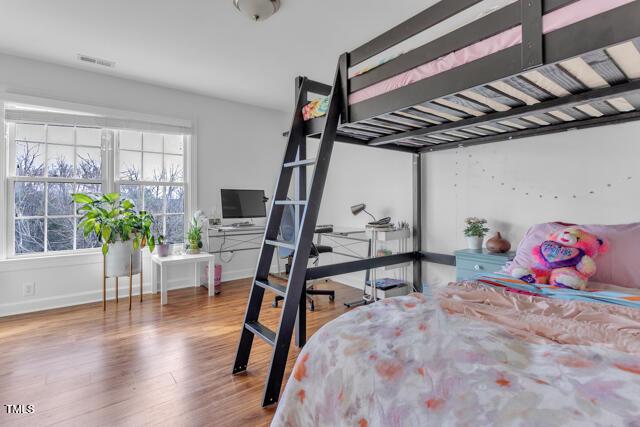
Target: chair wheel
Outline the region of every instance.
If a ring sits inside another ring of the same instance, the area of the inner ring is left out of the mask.
[[[331,295],[329,297],[329,301],[333,301],[335,300],[335,296]]]
[[[272,303],[272,307],[275,308],[279,307],[278,306],[278,302],[277,301],[273,301]]]
[[[315,311],[315,307],[313,302],[311,303],[310,304],[310,310],[311,312]]]

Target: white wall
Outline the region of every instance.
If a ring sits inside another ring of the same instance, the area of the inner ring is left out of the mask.
[[[6,55],[0,55],[0,91],[96,106],[190,120],[194,123],[197,142],[197,183],[198,207],[209,213],[214,204],[219,204],[219,189],[223,187],[265,189],[269,195],[272,191],[284,148],[284,140],[281,135],[290,114],[188,93],[133,81]],[[98,300],[100,296],[101,283],[100,256],[65,257],[62,262],[18,261],[0,261],[0,315]],[[251,276],[255,265],[256,252],[236,253],[232,262],[223,266],[223,280]],[[175,287],[193,283],[189,273],[177,272],[169,278],[171,285]],[[22,297],[22,284],[32,281],[36,283],[36,297]]]
[[[412,224],[412,154],[388,150],[362,147],[344,143],[335,143],[319,217],[318,224],[332,224],[337,227],[352,228],[361,228],[372,219],[363,212],[354,217],[350,210],[351,206],[360,203],[365,203],[369,212],[379,219],[388,216],[396,223],[402,221]],[[364,280],[364,271],[336,277],[334,279],[348,285],[361,288]],[[337,243],[350,244],[349,248],[361,256],[367,256],[367,245],[338,239]],[[321,264],[350,261],[354,259],[332,254],[323,254],[320,258]],[[335,246],[336,242],[325,239],[324,244]],[[395,278],[396,271],[387,274]],[[396,251],[396,245],[389,248]],[[335,249],[344,252],[349,252],[344,249]],[[314,152],[311,144],[309,151]]]
[[[423,248],[432,252],[449,253],[467,246],[462,233],[464,219],[469,216],[487,217],[491,230],[489,238],[498,230],[511,242],[514,249],[528,228],[533,224],[557,220],[575,223],[597,223],[608,224],[636,222],[640,219],[640,146],[638,139],[640,123],[636,122],[489,144],[468,148],[431,153],[424,156],[424,216],[426,227],[423,234]],[[428,284],[444,284],[455,278],[454,268],[428,264],[425,277]]]

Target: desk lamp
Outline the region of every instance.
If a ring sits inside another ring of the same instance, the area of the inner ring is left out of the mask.
[[[367,214],[372,218],[374,222],[377,221],[375,217],[370,213],[366,210],[366,205],[363,203],[362,203],[351,206],[351,211],[354,216],[355,216],[361,213],[361,212],[365,212]]]

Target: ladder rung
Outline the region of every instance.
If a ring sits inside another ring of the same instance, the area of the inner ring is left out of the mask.
[[[270,290],[277,294],[277,295],[285,297],[286,293],[286,286],[281,285],[267,280],[256,280],[255,284],[265,289]]]
[[[307,201],[303,200],[279,200],[275,201],[276,206],[277,205],[306,205],[307,203]]]
[[[284,163],[284,167],[298,167],[310,165],[315,163],[317,161],[314,159],[307,159],[303,160],[300,160],[292,162]]]
[[[293,244],[277,240],[265,240],[265,243],[270,245],[272,246],[281,247],[293,250],[296,250],[296,246]]]
[[[262,339],[269,344],[273,346],[275,343],[276,337],[276,333],[260,323],[256,321],[250,322],[245,323],[245,328]]]

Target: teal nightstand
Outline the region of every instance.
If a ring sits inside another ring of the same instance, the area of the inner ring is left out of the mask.
[[[470,280],[479,275],[483,274],[492,273],[500,270],[506,263],[514,258],[516,252],[510,252],[498,254],[489,252],[485,249],[480,250],[466,249],[454,251],[456,259],[456,272],[457,280]]]

